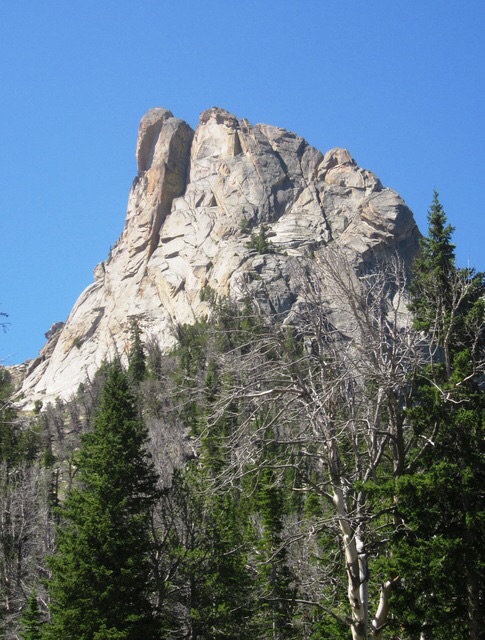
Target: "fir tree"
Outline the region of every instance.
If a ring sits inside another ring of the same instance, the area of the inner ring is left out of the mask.
[[[410,309],[414,316],[414,325],[417,330],[425,332],[429,337],[431,346],[432,362],[443,360],[439,351],[444,352],[444,364],[449,376],[451,364],[449,352],[454,321],[453,306],[455,301],[453,297],[453,290],[456,277],[456,272],[454,251],[455,247],[451,240],[454,228],[447,223],[446,216],[435,189],[433,196],[433,201],[428,213],[428,235],[420,241],[420,254],[413,266],[413,272],[410,288],[411,300]]]
[[[247,515],[245,506],[238,497],[238,492],[209,494],[206,473],[195,465],[189,463],[184,470],[175,472],[171,488],[164,496],[164,505],[160,530],[163,548],[160,554],[162,565],[160,574],[168,577],[161,592],[164,637],[185,638],[196,640],[209,640],[220,638],[236,640],[253,637],[251,626],[252,601],[251,596],[251,581],[247,566],[247,544],[245,533]]]
[[[37,593],[33,591],[27,602],[27,606],[22,616],[21,621],[22,630],[20,634],[21,640],[41,640],[42,636],[41,631],[40,611],[37,598]]]
[[[466,637],[477,640],[484,629],[483,602],[485,594],[483,539],[485,535],[485,504],[481,488],[485,480],[484,395],[479,386],[485,346],[484,276],[471,269],[459,269],[454,262],[454,246],[451,242],[452,228],[446,224],[446,217],[435,193],[429,216],[429,233],[422,243],[421,257],[416,261],[411,290],[415,326],[426,335],[430,345],[430,361],[418,377],[408,418],[414,428],[421,453],[413,472],[397,479],[396,512],[403,526],[398,528],[393,561],[407,588],[401,588],[395,601],[402,614],[399,624],[413,634],[424,633],[423,622],[433,638],[445,640]]]
[[[268,238],[268,232],[269,230],[267,225],[261,223],[258,234],[251,233],[250,239],[248,243],[246,243],[247,248],[252,249],[256,251],[260,254],[264,254],[275,253],[275,248],[272,242]]]
[[[287,549],[282,539],[283,521],[285,510],[284,490],[289,488],[283,486],[282,479],[270,468],[262,468],[255,493],[256,503],[261,520],[262,528],[261,537],[257,544],[257,551],[260,558],[258,569],[262,604],[260,614],[260,623],[269,638],[279,639],[295,637],[295,632],[292,626],[292,618],[294,607],[291,602],[295,595],[294,591],[291,587],[291,575],[286,563]]]
[[[57,551],[50,561],[52,576],[49,586],[52,620],[47,630],[47,638],[69,640],[131,640],[156,637],[150,601],[151,579],[149,556],[151,545],[149,534],[151,510],[158,498],[157,477],[145,452],[147,432],[137,417],[137,411],[127,378],[117,364],[108,366],[107,376],[95,418],[93,431],[85,435],[75,460],[78,471],[78,485],[70,491],[60,512],[61,523],[57,532]]]
[[[135,383],[140,383],[144,378],[146,374],[146,359],[144,347],[141,338],[141,332],[138,322],[133,318],[131,322],[131,345],[128,360],[128,377]]]
[[[438,328],[442,331],[449,305],[450,285],[455,265],[454,251],[455,247],[451,240],[454,228],[447,223],[445,212],[439,200],[437,191],[435,189],[432,203],[428,213],[428,235],[420,241],[420,255],[415,261],[413,268],[413,277],[410,287],[412,298],[411,310],[413,311],[415,325],[418,330],[431,331],[438,320]]]

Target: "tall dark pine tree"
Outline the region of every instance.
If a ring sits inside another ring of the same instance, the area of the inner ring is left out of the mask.
[[[257,554],[260,558],[258,570],[259,574],[261,606],[259,616],[260,623],[268,637],[279,640],[296,637],[292,624],[293,607],[291,601],[295,594],[291,586],[291,575],[286,563],[287,550],[282,540],[283,518],[285,512],[284,495],[284,490],[281,484],[281,478],[277,477],[273,469],[265,468],[261,472],[255,497],[261,519],[262,533],[257,545]]]
[[[41,640],[42,636],[41,631],[41,617],[36,592],[34,591],[29,598],[21,619],[22,630],[20,636],[21,640]]]
[[[107,377],[95,418],[93,431],[83,436],[82,445],[76,457],[78,480],[76,487],[70,491],[61,510],[56,553],[50,560],[52,578],[49,584],[51,621],[46,630],[48,638],[68,640],[134,640],[157,637],[150,603],[151,577],[149,558],[151,543],[149,534],[151,510],[158,498],[157,477],[145,451],[147,432],[139,419],[126,375],[117,364],[108,365]]]
[[[397,483],[397,507],[402,523],[394,556],[398,565],[397,572],[402,575],[407,586],[398,597],[405,613],[401,621],[413,638],[428,633],[436,640],[482,639],[485,633],[485,555],[483,551],[485,532],[485,501],[483,491],[485,477],[485,398],[480,386],[485,350],[485,274],[456,267],[450,227],[435,192],[429,215],[429,233],[422,243],[421,257],[416,261],[411,290],[415,326],[427,336],[430,346],[430,363],[422,372],[415,389],[413,405],[408,415],[420,443],[421,455],[411,474],[404,475]]]
[[[146,372],[146,358],[143,344],[141,338],[141,333],[139,325],[136,319],[133,318],[131,322],[130,333],[131,331],[131,345],[128,360],[128,377],[135,383],[139,383],[144,379]]]
[[[447,330],[450,322],[450,310],[452,303],[452,283],[455,273],[455,258],[454,251],[455,247],[451,240],[454,228],[447,223],[445,212],[439,200],[437,191],[435,189],[432,203],[428,213],[428,235],[420,241],[420,254],[414,264],[412,281],[410,287],[412,301],[410,306],[414,316],[414,320],[416,329],[427,332],[434,342],[435,346],[445,347]]]

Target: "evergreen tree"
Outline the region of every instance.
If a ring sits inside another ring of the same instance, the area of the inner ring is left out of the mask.
[[[24,461],[30,463],[34,461],[37,455],[39,448],[39,435],[37,431],[34,427],[25,427],[17,418],[17,411],[14,404],[11,400],[11,396],[13,391],[13,387],[10,374],[4,367],[0,367],[0,464],[4,464],[8,470],[19,465]]]
[[[181,421],[191,433],[200,439],[197,464],[188,463],[184,469],[175,472],[171,487],[165,494],[158,535],[165,547],[158,553],[162,564],[159,573],[169,577],[161,592],[164,632],[169,636],[205,640],[216,638],[240,638],[251,637],[251,619],[253,603],[251,596],[251,578],[247,565],[248,542],[246,538],[247,520],[247,502],[242,501],[239,486],[220,487],[220,476],[227,468],[229,452],[228,439],[236,423],[235,406],[224,412],[212,423],[208,425],[207,420],[217,399],[222,383],[214,357],[217,350],[226,348],[226,326],[217,333],[212,323],[200,322],[192,326],[182,325],[178,327],[179,346],[176,351],[178,365],[173,372],[178,388],[176,396]],[[216,310],[218,320],[228,305],[219,303]]]
[[[132,318],[130,330],[131,334],[131,345],[128,358],[128,377],[135,383],[139,383],[144,379],[146,372],[146,357],[144,347],[141,338],[141,333],[139,325],[136,319]]]
[[[451,241],[454,228],[447,223],[445,212],[439,200],[437,191],[435,189],[432,203],[428,213],[428,235],[420,241],[420,254],[413,266],[413,277],[410,287],[412,302],[410,306],[414,316],[414,321],[416,329],[428,332],[437,329],[442,337],[450,305],[450,286],[455,267],[454,246]]]
[[[251,636],[251,608],[250,579],[247,568],[247,553],[244,527],[247,515],[243,506],[234,493],[214,496],[204,507],[210,511],[211,516],[207,518],[204,539],[200,547],[194,550],[191,559],[191,570],[199,568],[199,579],[191,611],[193,637],[207,640],[216,638],[237,639]],[[201,552],[204,559],[201,564]]]
[[[251,233],[250,239],[246,246],[250,249],[256,250],[259,254],[263,254],[276,253],[275,248],[272,242],[268,238],[268,226],[262,223],[259,228],[258,234]]]
[[[207,344],[209,336],[209,325],[204,321],[200,321],[193,325],[177,325],[177,336],[179,343],[175,353],[178,359],[178,365],[174,371],[174,381],[177,387],[177,399],[181,406],[180,417],[183,423],[190,429],[191,435],[198,435],[199,423],[202,411],[200,400],[198,396],[199,388],[205,375],[205,369],[207,357]]]
[[[482,488],[485,481],[485,397],[479,386],[485,346],[484,275],[469,269],[456,268],[450,227],[435,193],[429,217],[429,236],[423,240],[421,256],[416,262],[411,289],[415,326],[426,334],[430,345],[430,361],[418,379],[408,417],[414,428],[421,451],[418,464],[414,465],[413,472],[398,479],[396,497],[397,515],[403,526],[398,528],[393,561],[407,588],[401,588],[396,600],[402,615],[400,625],[415,635],[429,631],[436,640],[457,640],[466,636],[475,640],[483,637],[485,588],[483,540],[485,535],[485,502]]]
[[[49,586],[52,619],[47,631],[47,638],[69,640],[131,640],[156,637],[154,621],[150,603],[151,577],[149,558],[151,543],[149,534],[151,511],[159,495],[156,475],[145,451],[147,432],[137,417],[137,411],[127,378],[118,365],[108,365],[107,376],[95,418],[93,431],[83,436],[82,445],[75,459],[78,471],[78,485],[70,491],[60,512],[61,523],[57,532],[57,551],[50,561],[52,576]]]
[[[276,640],[295,637],[295,633],[292,627],[292,618],[294,607],[290,604],[296,593],[291,587],[291,575],[286,563],[287,549],[282,539],[283,523],[283,518],[285,511],[285,499],[284,491],[289,487],[284,487],[282,478],[278,476],[272,468],[263,468],[260,473],[255,493],[256,502],[261,520],[262,528],[261,537],[257,543],[257,553],[259,557],[258,569],[262,604],[260,614],[260,626],[265,629],[265,637],[270,637]]]
[[[160,575],[167,577],[161,592],[164,637],[187,638],[193,640],[234,639],[252,637],[251,618],[253,602],[251,596],[251,581],[247,566],[247,542],[245,538],[245,528],[247,524],[246,506],[238,498],[238,492],[209,494],[207,480],[204,471],[189,463],[184,470],[175,472],[171,489],[164,494],[164,505],[159,533],[162,542]]]
[[[37,593],[33,591],[27,602],[27,606],[22,616],[21,620],[22,630],[20,634],[21,640],[41,640],[42,637],[41,632],[41,627],[40,612],[37,597]]]

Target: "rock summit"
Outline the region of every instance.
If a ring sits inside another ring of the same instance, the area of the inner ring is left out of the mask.
[[[395,191],[383,187],[376,175],[358,166],[346,149],[334,148],[323,154],[294,133],[267,124],[254,125],[217,107],[202,113],[196,130],[164,108],[150,109],[140,122],[136,147],[137,173],[130,191],[124,229],[105,260],[94,268],[94,282],[81,293],[65,324],[57,323],[46,335],[48,341],[36,360],[29,362],[21,393],[27,406],[36,400],[51,401],[58,397],[67,399],[87,377],[92,376],[104,360],[128,354],[131,320],[135,317],[145,338],[157,340],[164,351],[174,345],[174,326],[192,322],[211,313],[210,299],[217,295],[242,299],[246,284],[256,280],[265,284],[274,312],[288,312],[299,297],[292,281],[292,265],[327,250],[330,245],[347,248],[358,261],[373,261],[396,252],[407,262],[415,255],[420,235],[410,210]],[[272,249],[258,252],[257,235]]]

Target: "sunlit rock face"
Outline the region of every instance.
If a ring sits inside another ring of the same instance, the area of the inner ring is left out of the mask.
[[[103,360],[125,356],[129,347],[131,318],[135,317],[146,339],[156,339],[165,351],[174,344],[174,326],[211,314],[209,297],[200,294],[209,287],[217,294],[242,299],[251,283],[263,283],[271,299],[269,307],[277,312],[288,312],[299,296],[291,277],[296,263],[326,251],[329,246],[345,246],[357,261],[374,261],[397,251],[405,261],[410,261],[417,249],[419,233],[411,213],[397,193],[384,187],[373,173],[357,166],[347,150],[336,148],[323,154],[297,135],[273,126],[252,124],[216,107],[202,113],[196,131],[164,109],[151,109],[140,122],[136,151],[138,172],[129,195],[124,230],[105,261],[95,267],[94,281],[79,297],[64,326],[57,325],[37,359],[30,363],[21,394],[26,407],[36,400],[52,401],[57,397],[67,399],[87,377],[92,377]],[[263,224],[273,253],[256,252],[251,246],[251,234],[258,235]]]

